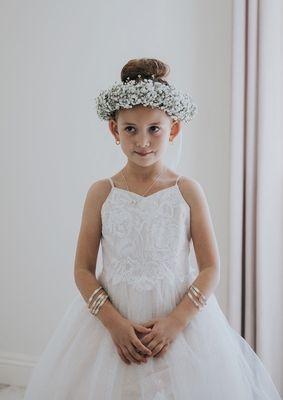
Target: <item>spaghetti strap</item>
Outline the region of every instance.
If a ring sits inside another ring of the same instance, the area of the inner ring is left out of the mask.
[[[177,185],[179,180],[182,175],[179,175],[176,180],[176,183],[175,184]]]
[[[110,181],[112,189],[114,186],[114,184],[111,178],[109,176],[108,180]]]

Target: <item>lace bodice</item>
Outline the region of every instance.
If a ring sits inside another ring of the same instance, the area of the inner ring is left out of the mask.
[[[175,185],[166,188],[145,197],[136,193],[123,189],[114,186],[113,181],[109,178],[112,188],[101,209],[102,227],[102,236],[101,240],[103,261],[103,277],[111,285],[125,282],[139,290],[150,290],[163,280],[167,280],[173,286],[177,280],[182,281],[189,275],[190,229],[190,208],[181,193],[178,184],[179,176],[176,181]]]

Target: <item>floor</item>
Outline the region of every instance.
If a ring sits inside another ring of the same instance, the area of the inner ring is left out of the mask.
[[[19,400],[23,399],[25,388],[23,387],[12,386],[8,385],[0,384],[0,400]]]

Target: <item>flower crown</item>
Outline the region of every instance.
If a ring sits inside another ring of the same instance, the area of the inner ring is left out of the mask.
[[[183,120],[187,125],[197,111],[197,106],[194,104],[190,95],[179,91],[172,85],[159,82],[154,80],[154,75],[151,75],[153,79],[142,79],[137,82],[133,79],[131,80],[128,76],[125,82],[115,82],[109,89],[101,91],[95,99],[97,113],[100,119],[107,120],[113,118],[113,113],[122,108],[131,108],[136,105],[140,104],[154,108],[158,108],[166,112],[175,120]],[[141,78],[140,74],[137,78]]]

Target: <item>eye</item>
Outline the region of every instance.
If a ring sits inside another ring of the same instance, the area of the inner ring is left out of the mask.
[[[130,129],[134,127],[132,126],[128,126],[124,129],[128,132],[132,132],[133,131],[129,131],[128,128],[130,128]]]
[[[159,131],[160,130],[158,126],[152,126],[149,128],[153,131],[151,132],[155,132],[154,133]],[[154,130],[151,128],[158,128],[158,130]]]

